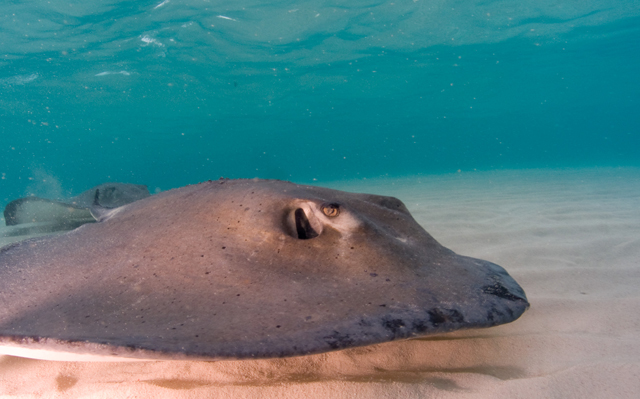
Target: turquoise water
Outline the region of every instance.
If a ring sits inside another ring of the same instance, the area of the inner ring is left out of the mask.
[[[68,196],[107,181],[147,184],[152,192],[215,178],[261,177],[320,183],[340,179],[494,169],[542,167],[620,166],[640,164],[640,0],[572,2],[524,1],[242,1],[171,0],[139,1],[107,0],[22,1],[0,2],[0,206],[17,197],[33,194],[51,197]]]

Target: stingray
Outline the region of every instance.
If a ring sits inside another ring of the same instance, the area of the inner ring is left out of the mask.
[[[2,236],[12,236],[34,234],[43,234],[74,229],[85,223],[96,222],[89,211],[94,201],[96,192],[99,192],[99,198],[100,204],[106,207],[118,207],[148,197],[149,193],[146,186],[120,183],[104,183],[69,199],[59,200],[53,200],[36,197],[25,197],[11,201],[5,208],[4,212],[5,224],[12,227],[7,231]]]
[[[62,235],[23,241],[0,249],[0,353],[47,359],[160,359],[193,359],[212,360],[272,358],[312,354],[465,329],[496,326],[517,319],[529,306],[524,292],[502,267],[487,261],[459,255],[441,245],[414,220],[403,203],[394,197],[352,193],[280,181],[252,179],[211,181],[164,192],[115,209],[100,206],[99,196],[91,210],[99,223],[86,224]]]

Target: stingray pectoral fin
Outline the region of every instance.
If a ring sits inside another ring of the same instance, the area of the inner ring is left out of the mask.
[[[10,202],[5,208],[4,212],[5,222],[7,226],[12,226],[29,223],[43,223],[67,225],[82,221],[87,222],[91,221],[91,215],[88,209],[56,201],[49,200],[36,197],[25,197]]]
[[[26,223],[8,227],[2,230],[0,237],[17,237],[35,235],[41,235],[72,230],[85,224],[96,222],[91,216],[90,219],[74,220],[37,223]]]

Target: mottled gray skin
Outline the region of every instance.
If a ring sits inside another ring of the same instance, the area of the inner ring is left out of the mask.
[[[529,306],[522,288],[499,266],[486,261],[457,255],[436,242],[412,217],[399,199],[267,180],[218,180],[171,190],[102,214],[100,222],[83,226],[64,235],[15,244],[0,250],[0,345],[149,359],[235,359],[281,357],[311,354],[468,328],[488,327],[516,320]],[[338,216],[326,216],[322,208],[329,203],[340,210]],[[318,236],[304,239],[312,231]]]

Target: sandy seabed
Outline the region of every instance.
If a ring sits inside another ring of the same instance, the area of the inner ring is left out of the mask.
[[[640,394],[640,168],[607,168],[603,169],[529,170],[460,173],[447,175],[334,182],[328,186],[339,189],[395,196],[403,200],[419,223],[441,243],[460,254],[489,260],[505,267],[526,291],[532,307],[516,322],[490,329],[472,330],[297,358],[251,361],[200,362],[194,361],[120,363],[57,362],[0,356],[0,397],[181,398],[578,398],[637,398]]]

